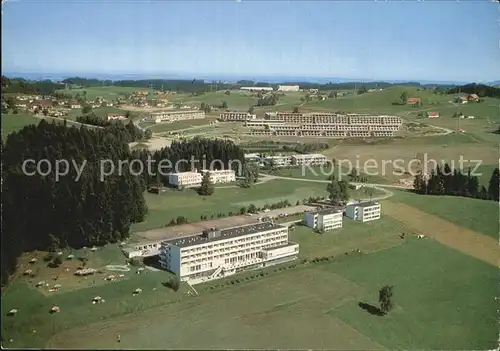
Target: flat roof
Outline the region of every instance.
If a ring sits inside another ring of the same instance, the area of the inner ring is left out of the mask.
[[[167,240],[163,242],[176,246],[181,247],[186,247],[233,238],[257,233],[271,230],[275,229],[286,228],[287,227],[268,221],[270,222],[265,222],[259,223],[233,228],[222,230],[220,231],[220,235],[216,237],[210,238],[202,234],[185,238],[180,238]]]
[[[377,202],[369,201],[366,201],[362,202],[354,203],[347,205],[349,206],[356,205],[354,206],[363,207],[369,207],[379,205],[379,203]]]
[[[263,251],[270,251],[286,247],[298,245],[297,243],[291,242],[286,243],[288,244],[284,244],[276,246],[265,248],[261,250]]]
[[[307,212],[313,214],[324,215],[333,214],[342,213],[342,211],[341,209],[331,208],[326,208],[328,209],[324,209],[316,211],[313,211]]]
[[[308,158],[313,157],[322,158],[326,158],[326,156],[321,154],[295,154],[291,156],[297,158]]]

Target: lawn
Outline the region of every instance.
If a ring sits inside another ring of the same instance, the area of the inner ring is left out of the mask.
[[[350,180],[348,176],[357,165],[354,163],[350,168],[346,161],[346,166],[342,167],[334,166],[330,163],[321,167],[322,166],[308,167],[309,166],[300,167],[280,168],[274,171],[273,175],[285,177],[321,180],[327,180],[333,174],[337,180],[342,179]],[[367,175],[361,175],[367,178],[367,182],[370,183],[385,184],[390,182],[383,177]],[[363,164],[359,164],[360,168]]]
[[[389,201],[396,201],[405,203],[420,210],[436,216],[460,226],[491,237],[495,239],[499,238],[498,203],[491,201],[469,198],[449,196],[433,196],[419,195],[403,191],[394,191],[394,195]]]
[[[26,112],[21,112],[17,114],[1,114],[2,134],[2,138],[6,138],[7,135],[11,133],[19,130],[28,125],[37,125],[41,120],[37,118]]]
[[[240,208],[252,204],[261,207],[267,204],[277,203],[287,199],[294,204],[298,201],[314,196],[327,196],[326,184],[318,183],[275,180],[256,185],[251,188],[238,188],[240,187],[216,189],[213,195],[204,197],[197,194],[194,190],[186,189],[182,191],[171,190],[160,195],[150,194],[145,195],[149,211],[145,221],[132,226],[133,231],[140,231],[159,228],[169,223],[171,219],[181,216],[187,217],[191,221],[198,221],[201,215],[211,216],[218,213],[239,212]]]
[[[366,256],[359,260],[341,261],[324,267],[330,272],[339,274],[364,289],[364,294],[336,309],[329,313],[356,328],[360,332],[390,349],[446,349],[465,350],[494,349],[497,345],[497,304],[493,298],[498,295],[498,272],[496,268],[473,258],[459,253],[434,241],[413,239],[410,243]],[[373,316],[358,306],[359,301],[378,306],[378,289],[387,284],[394,286],[395,310],[385,317]]]
[[[166,123],[154,124],[147,127],[146,128],[156,133],[166,132],[180,130],[193,127],[205,126],[213,122],[213,119],[209,119],[205,118],[206,119],[199,119],[179,121],[170,123]]]
[[[105,86],[101,87],[91,87],[75,89],[63,89],[58,91],[75,96],[77,94],[83,97],[83,92],[86,91],[86,98],[89,100],[93,100],[98,96],[103,98],[107,100],[113,100],[120,96],[130,93],[141,91],[153,91],[148,89],[140,88],[129,87],[109,86]]]
[[[182,191],[170,190],[159,195],[146,193],[145,196],[148,207],[148,214],[145,221],[132,226],[133,232],[160,228],[179,216],[184,216],[190,221],[199,221],[201,214],[209,217],[221,213],[226,214],[230,212],[238,213],[241,208],[253,204],[258,207],[279,202],[288,199],[292,204],[310,197],[327,196],[326,183],[301,182],[288,180],[273,180],[247,188],[234,187],[230,188],[216,188],[213,195],[204,197],[198,195],[193,189],[186,189]],[[353,191],[349,192],[352,198],[368,198],[362,190]],[[382,195],[381,191],[375,191],[374,196]]]
[[[301,225],[296,226],[290,235],[290,240],[295,242],[300,243],[300,256],[308,259],[312,259],[318,257],[325,257],[335,255],[341,255],[347,252],[358,249],[365,253],[368,253],[403,244],[405,242],[399,237],[403,232],[410,233],[411,231],[400,222],[387,216],[383,216],[380,220],[365,223],[355,222],[344,217],[343,227],[339,229],[326,232],[322,234],[315,233],[312,229]]]
[[[496,317],[494,297],[496,293],[496,269],[441,245],[431,240],[413,239],[402,245],[367,255],[349,255],[332,262],[303,265],[284,271],[276,272],[276,268],[267,268],[268,276],[245,280],[250,273],[239,275],[237,284],[224,285],[236,277],[196,286],[201,295],[195,298],[163,290],[164,304],[158,300],[159,294],[148,289],[141,297],[147,304],[155,302],[159,304],[147,310],[122,316],[97,306],[83,310],[86,300],[79,296],[80,306],[55,316],[45,328],[59,331],[48,346],[67,348],[117,348],[115,334],[121,334],[121,347],[132,348],[158,348],[165,347],[182,349],[195,348],[226,349],[230,348],[275,349],[315,348],[322,349],[493,349],[496,344]],[[357,306],[360,301],[378,306],[378,289],[385,284],[394,284],[396,308],[386,317],[374,316]],[[71,317],[78,324],[83,316],[97,321],[106,311],[112,318],[65,331]],[[129,287],[124,282],[119,286],[125,296]],[[128,303],[138,307],[130,296],[121,306]],[[110,292],[101,291],[102,296],[109,296]],[[207,289],[216,285],[220,287]]]

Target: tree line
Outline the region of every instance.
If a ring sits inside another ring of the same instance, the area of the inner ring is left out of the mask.
[[[14,78],[10,79],[2,75],[1,79],[2,89],[2,94],[5,93],[31,94],[36,95],[49,95],[58,89],[62,88],[61,84],[56,83],[49,80],[35,81],[30,81],[20,78]]]
[[[500,87],[488,86],[490,85],[471,83],[473,84],[468,84],[460,86],[453,87],[447,90],[447,94],[456,94],[460,93],[471,94],[476,94],[480,97],[489,97],[500,98]]]
[[[147,210],[143,194],[145,186],[140,177],[132,175],[127,166],[101,180],[101,160],[108,160],[117,166],[120,160],[131,160],[131,154],[126,143],[127,136],[101,129],[91,130],[85,127],[71,128],[42,120],[37,126],[31,125],[11,134],[2,146],[3,155],[2,180],[3,209],[2,248],[1,266],[3,284],[10,273],[15,270],[17,257],[23,252],[38,250],[48,250],[53,251],[67,247],[77,248],[120,241],[128,238],[130,225],[143,220]],[[47,160],[54,167],[56,160],[64,159],[73,162],[82,170],[80,177],[77,182],[78,171],[76,167],[69,166],[67,175],[56,179],[55,171],[44,176],[31,167],[27,171],[35,173],[29,177],[22,169],[23,160]]]
[[[499,169],[495,168],[493,171],[487,186],[479,186],[478,176],[472,176],[470,171],[466,174],[461,173],[456,169],[452,170],[447,163],[442,167],[436,167],[427,178],[420,172],[415,178],[414,183],[414,191],[419,194],[432,195],[447,195],[469,197],[488,200],[499,201]]]

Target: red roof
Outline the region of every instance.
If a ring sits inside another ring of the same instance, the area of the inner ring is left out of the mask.
[[[439,113],[437,112],[428,112],[428,115],[431,116],[439,116]]]
[[[407,103],[414,103],[419,102],[422,100],[419,98],[408,98],[407,101]]]

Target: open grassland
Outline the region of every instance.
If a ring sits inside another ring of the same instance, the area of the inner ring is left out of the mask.
[[[147,193],[145,195],[149,211],[145,221],[132,226],[132,231],[142,231],[164,227],[171,219],[175,219],[179,216],[184,216],[190,221],[198,221],[202,214],[210,218],[213,214],[215,218],[218,213],[228,214],[229,212],[238,213],[242,207],[247,207],[253,203],[257,208],[287,200],[294,204],[310,197],[322,197],[327,196],[326,183],[319,183],[282,180],[272,180],[247,188],[242,188],[235,186],[216,188],[214,194],[210,196],[200,196],[194,190],[186,189],[182,191],[170,190],[160,195]],[[362,189],[356,191],[352,190],[350,194],[352,198],[367,198]],[[382,193],[376,190],[373,196],[377,196]]]
[[[295,228],[290,234],[290,240],[294,242],[300,243],[300,256],[309,259],[313,259],[319,257],[337,256],[353,250],[360,250],[364,253],[369,253],[395,246],[401,245],[406,242],[399,236],[404,232],[410,234],[410,229],[400,222],[388,216],[383,216],[380,220],[364,223],[357,222],[344,218],[343,227],[339,229],[321,234],[314,232],[310,228],[300,225]]]
[[[488,236],[494,239],[499,239],[499,224],[498,217],[499,213],[498,202],[469,198],[445,196],[419,195],[404,191],[394,191],[394,196],[387,201],[391,201],[401,202],[411,206],[427,213],[438,217],[462,227]]]
[[[6,138],[8,134],[19,130],[28,125],[37,125],[41,120],[37,118],[26,112],[21,112],[17,114],[7,114],[1,113],[1,122],[2,138]]]
[[[430,240],[412,240],[399,246],[367,255],[349,255],[337,261],[301,266],[247,281],[243,279],[245,274],[239,276],[239,283],[207,290],[203,287],[223,284],[225,280],[197,286],[200,296],[196,297],[180,296],[177,303],[172,302],[172,293],[163,291],[166,303],[153,309],[68,330],[62,329],[50,342],[50,347],[107,348],[157,348],[164,347],[167,339],[169,348],[256,348],[392,349],[492,349],[496,341],[496,317],[494,297],[496,293],[496,269]],[[358,306],[360,302],[377,305],[378,289],[385,284],[395,285],[395,309],[386,317],[373,316]],[[116,343],[116,334],[121,334],[121,344]],[[62,313],[57,318],[70,320]],[[146,294],[155,294],[148,292],[140,296],[146,300]]]
[[[169,123],[164,123],[154,124],[144,127],[150,130],[155,133],[158,133],[174,131],[186,129],[196,127],[206,126],[214,122],[214,118],[206,118],[202,119],[198,119],[180,121]]]
[[[366,294],[328,312],[389,349],[492,349],[497,345],[496,303],[494,299],[498,293],[496,268],[473,258],[463,255],[432,240],[424,239],[365,256],[358,260],[347,260],[323,266],[327,270],[340,275],[362,287]],[[385,284],[394,286],[395,310],[385,317],[372,316],[358,306],[359,302],[378,305],[378,289]]]
[[[103,86],[101,87],[92,87],[73,89],[63,89],[59,90],[60,92],[74,96],[78,93],[81,97],[86,91],[86,98],[89,100],[93,100],[98,97],[101,97],[107,100],[113,100],[117,98],[126,94],[131,93],[142,91],[147,91],[153,93],[154,90],[149,89],[129,87],[109,86]]]

